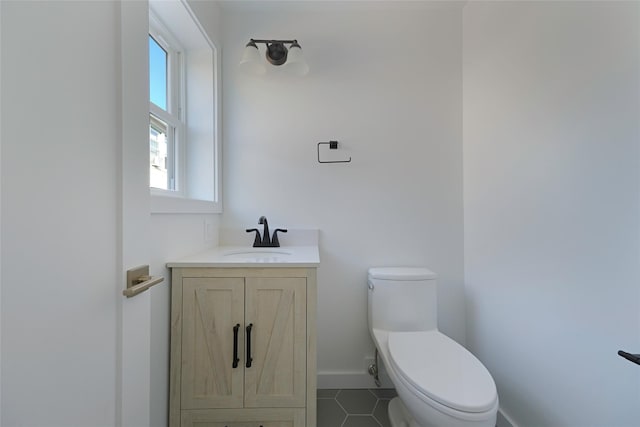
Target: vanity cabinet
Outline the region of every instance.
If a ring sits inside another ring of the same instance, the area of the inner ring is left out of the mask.
[[[316,268],[180,268],[172,270],[171,358],[170,365],[170,427],[315,427],[316,423]]]

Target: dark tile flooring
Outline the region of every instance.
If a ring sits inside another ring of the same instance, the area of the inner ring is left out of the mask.
[[[389,401],[397,395],[394,389],[317,389],[317,427],[391,427],[387,412]]]

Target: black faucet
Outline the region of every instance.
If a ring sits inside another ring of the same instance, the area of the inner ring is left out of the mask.
[[[258,223],[263,226],[263,234],[262,238],[261,245],[267,247],[271,246],[271,241],[268,224],[267,218],[265,216],[261,216],[259,219]]]
[[[248,229],[247,228],[246,232],[254,232],[256,233],[253,245],[253,247],[280,247],[279,240],[277,234],[279,232],[287,233],[287,229],[276,229],[273,234],[273,239],[270,236],[267,218],[264,216],[259,217],[259,224],[263,226],[263,234],[261,238],[258,228]]]

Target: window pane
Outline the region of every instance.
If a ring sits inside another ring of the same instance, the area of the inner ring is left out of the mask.
[[[162,109],[167,110],[167,52],[149,35],[149,68],[150,90],[150,101]]]
[[[155,188],[166,189],[170,189],[169,182],[169,177],[167,165],[168,139],[169,128],[167,124],[150,114],[149,136],[150,146],[149,144],[150,154],[150,186]]]

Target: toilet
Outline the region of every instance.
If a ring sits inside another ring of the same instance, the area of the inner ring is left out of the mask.
[[[380,356],[399,396],[389,403],[389,416],[392,427],[495,427],[498,407],[498,397],[494,380],[483,364],[460,344],[438,331],[437,324],[437,295],[436,274],[425,268],[388,267],[368,269],[368,322],[371,335]]]

